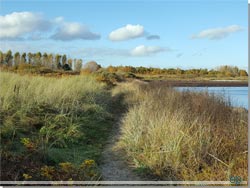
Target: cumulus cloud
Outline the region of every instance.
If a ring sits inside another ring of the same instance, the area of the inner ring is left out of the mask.
[[[55,20],[55,21],[60,24],[56,31],[56,33],[51,36],[52,39],[65,41],[78,39],[89,40],[95,40],[100,39],[100,35],[96,33],[91,32],[85,25],[79,23],[73,22],[64,22],[60,17]]]
[[[237,25],[231,25],[229,26],[220,28],[216,28],[208,29],[204,30],[199,33],[192,36],[192,39],[197,39],[206,38],[212,40],[219,40],[224,38],[233,33],[243,30],[243,28],[241,26]]]
[[[133,56],[147,56],[155,54],[166,51],[172,51],[169,48],[165,49],[167,48],[163,48],[158,46],[149,46],[141,45],[136,47],[132,50],[131,50],[130,54]]]
[[[141,25],[135,25],[127,24],[126,26],[119,28],[113,31],[109,34],[109,39],[113,41],[120,41],[127,40],[135,38],[142,37],[144,34],[144,27]]]
[[[158,35],[150,35],[145,38],[148,40],[156,40],[160,39],[160,36]]]
[[[52,26],[50,22],[44,19],[42,15],[40,14],[29,12],[13,12],[13,13],[2,16],[0,16],[0,39],[9,39],[22,38],[25,34],[35,32],[40,32],[49,30]]]
[[[99,34],[91,32],[88,27],[80,23],[74,22],[65,22],[63,17],[57,17],[53,19],[49,20],[44,18],[41,14],[29,12],[14,12],[0,17],[0,39],[15,40],[25,39],[28,40],[39,40],[43,39],[48,38],[52,31],[56,32],[50,37],[51,39],[67,41],[68,40],[82,39],[87,40],[95,40],[100,38]]]

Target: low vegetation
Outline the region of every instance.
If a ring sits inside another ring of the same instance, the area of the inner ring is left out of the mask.
[[[192,69],[188,70],[176,69],[168,69],[122,66],[104,68],[93,61],[83,64],[81,59],[68,59],[66,55],[59,55],[35,53],[21,54],[16,52],[13,56],[11,50],[6,53],[0,52],[0,81],[1,89],[0,93],[1,157],[1,181],[28,180],[101,180],[99,165],[101,161],[100,156],[115,121],[122,120],[122,134],[117,148],[123,151],[128,160],[135,165],[138,172],[149,177],[156,177],[162,180],[229,180],[229,176],[239,176],[247,180],[247,113],[241,110],[237,110],[230,105],[230,101],[221,96],[212,95],[205,92],[179,92],[158,82],[151,82],[147,83],[140,80],[165,79],[237,79],[247,80],[248,75],[246,71],[232,66],[222,66],[212,70],[202,69]]]
[[[115,66],[101,67],[97,62],[93,61],[83,63],[83,59],[69,58],[65,55],[48,53],[43,53],[39,52],[35,53],[22,53],[16,52],[13,54],[11,50],[10,50],[5,53],[0,51],[0,69],[14,72],[23,73],[40,74],[48,76],[63,75],[73,75],[86,74],[98,74],[98,79],[105,82],[109,84],[111,83],[113,84],[120,80],[120,81],[129,78],[138,78],[144,80],[167,80],[171,79],[178,80],[224,80],[224,79],[231,80],[247,80],[249,74],[244,70],[237,68],[239,67],[225,65],[212,69],[193,69],[167,68],[140,67],[126,66]],[[122,79],[116,79],[117,77]]]
[[[138,171],[145,175],[151,174],[158,177],[163,180],[211,180],[228,181],[230,176],[239,176],[247,181],[247,130],[248,126],[247,121],[247,113],[236,110],[230,106],[230,101],[221,96],[210,95],[206,92],[195,93],[189,91],[183,92],[179,92],[171,88],[163,87],[159,85],[133,83],[126,86],[127,96],[127,101],[131,104],[128,111],[123,120],[122,133],[118,148],[124,150],[127,156],[136,167]]]
[[[103,145],[106,140],[112,124],[112,116],[110,112],[111,94],[106,88],[105,84],[96,82],[94,78],[90,76],[79,76],[59,78],[49,78],[38,76],[21,76],[17,74],[1,72],[0,77],[0,83],[1,87],[0,98],[1,150],[1,180],[88,180],[96,180],[101,178],[97,167]]]

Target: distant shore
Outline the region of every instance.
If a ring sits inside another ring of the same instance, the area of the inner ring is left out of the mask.
[[[163,84],[167,86],[184,87],[247,87],[248,85],[248,81],[244,81],[228,80],[211,80],[207,81],[207,80],[202,81],[192,80],[154,80],[152,81],[147,81],[149,82],[157,84]]]

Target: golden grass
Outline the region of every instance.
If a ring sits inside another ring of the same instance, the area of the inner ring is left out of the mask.
[[[140,85],[133,83],[124,91],[130,91],[131,95],[129,101],[134,104],[129,109],[123,120],[122,135],[118,147],[124,150],[133,163],[137,168],[144,167],[148,168],[155,174],[165,180],[213,180],[228,181],[230,176],[240,176],[247,181],[247,112],[236,112],[224,98],[206,93],[179,92],[171,88],[163,87],[159,85],[141,84]],[[131,101],[131,96],[135,97]]]

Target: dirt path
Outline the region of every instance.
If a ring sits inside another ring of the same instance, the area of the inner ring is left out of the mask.
[[[100,167],[102,175],[103,181],[142,181],[142,178],[141,178],[135,174],[132,169],[127,162],[123,154],[118,151],[115,150],[115,147],[118,141],[121,134],[121,124],[120,122],[122,115],[121,111],[119,114],[119,111],[115,123],[113,130],[107,144],[104,149],[103,153],[102,154],[102,163]]]
[[[103,181],[142,181],[142,179],[136,175],[128,165],[124,156],[119,152],[114,150],[114,148],[119,139],[120,133],[120,124],[119,122],[114,126],[114,130],[110,137],[108,142],[103,152],[102,157],[101,171],[102,175]]]

